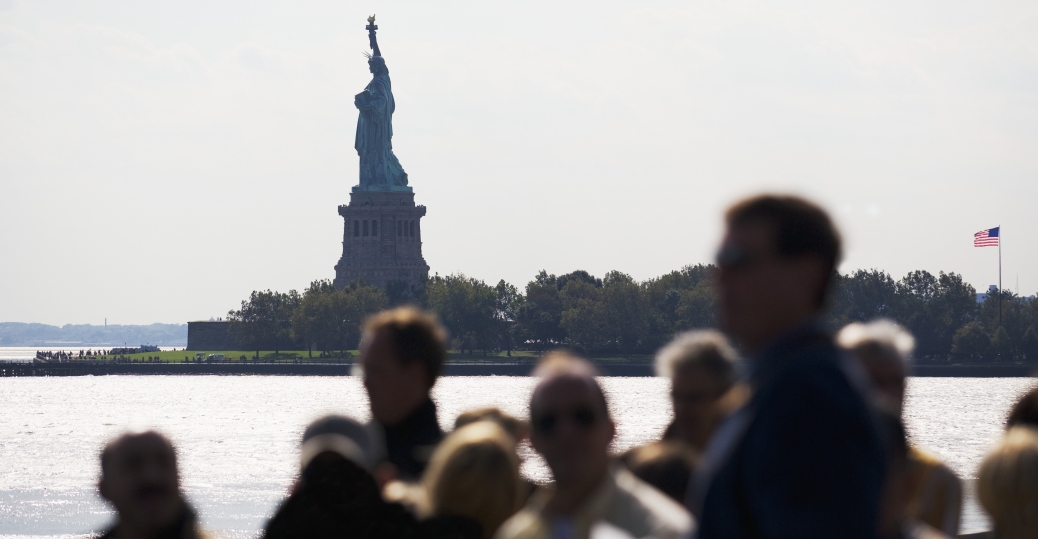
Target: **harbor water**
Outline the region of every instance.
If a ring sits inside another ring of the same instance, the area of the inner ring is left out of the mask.
[[[347,377],[211,376],[85,376],[56,378],[1,378],[0,387],[3,411],[0,417],[0,536],[80,537],[104,527],[112,514],[97,496],[98,454],[104,441],[128,428],[156,428],[168,434],[178,447],[184,488],[209,529],[225,537],[254,537],[292,484],[298,465],[298,443],[305,424],[323,413],[339,412],[364,420],[369,417],[366,395],[358,379]],[[1007,408],[1035,382],[1027,378],[912,378],[910,382],[905,420],[913,443],[944,460],[969,483],[982,457],[999,437]],[[618,452],[658,438],[670,418],[666,379],[602,378],[618,428],[614,449]],[[529,377],[442,377],[433,392],[445,430],[462,410],[494,405],[522,417],[535,380]],[[986,519],[970,495],[963,513],[963,532],[986,529]],[[523,473],[541,482],[550,477],[542,461],[525,447]]]

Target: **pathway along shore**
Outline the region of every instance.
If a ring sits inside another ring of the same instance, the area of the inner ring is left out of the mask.
[[[328,364],[305,363],[71,363],[0,363],[0,377],[19,376],[158,375],[286,375],[309,376],[349,376],[353,365],[348,363]],[[1032,365],[916,365],[913,370],[913,375],[923,377],[1028,377],[1035,376],[1038,366]],[[492,363],[470,364],[448,363],[445,367],[443,376],[529,376],[534,364],[496,364]],[[605,376],[636,377],[655,376],[652,364],[642,363],[638,364],[596,364]]]

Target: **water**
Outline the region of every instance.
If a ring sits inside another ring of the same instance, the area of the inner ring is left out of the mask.
[[[260,529],[292,482],[298,466],[297,445],[305,423],[326,412],[343,412],[365,421],[368,417],[367,399],[358,379],[346,377],[184,376],[112,376],[106,377],[0,378],[3,411],[0,426],[0,536],[78,536],[103,528],[112,515],[96,495],[99,450],[104,441],[129,427],[156,427],[169,435],[179,447],[184,487],[208,528],[228,537],[251,537]],[[1033,385],[1032,379],[915,378],[910,380],[905,422],[915,443],[946,460],[963,478],[972,479],[980,459],[998,437],[1006,410],[1014,399]],[[618,425],[617,452],[657,438],[670,419],[666,381],[658,378],[602,378]],[[522,418],[535,379],[522,377],[444,377],[433,391],[445,429],[461,411],[482,406],[497,406]],[[963,532],[984,529],[987,522],[971,497],[964,512]],[[547,471],[540,459],[524,447],[524,473],[535,480],[547,479]]]

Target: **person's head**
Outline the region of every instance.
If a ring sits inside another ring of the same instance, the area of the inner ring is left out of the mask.
[[[878,426],[886,441],[887,450],[886,473],[882,495],[878,527],[882,538],[900,538],[908,506],[912,496],[911,479],[909,473],[909,452],[907,435],[899,413],[891,408],[881,406],[878,415]]]
[[[345,416],[332,414],[320,418],[310,423],[304,431],[301,446],[301,469],[306,470],[310,463],[319,457],[324,458],[334,456],[351,461],[359,467],[369,471],[374,467],[374,449],[369,431],[364,425],[353,419]]]
[[[411,307],[401,307],[377,314],[366,322],[361,342],[361,362],[364,380],[374,418],[383,425],[394,425],[403,420],[427,399],[429,393],[441,371],[446,358],[446,330],[432,315]]]
[[[1007,417],[1006,426],[1007,429],[1017,426],[1029,426],[1034,428],[1038,428],[1038,387],[1035,387],[1020,397],[1011,409]]]
[[[728,210],[725,217],[726,230],[717,258],[720,317],[723,327],[752,352],[784,332],[807,321],[824,307],[832,277],[841,254],[840,236],[826,212],[816,205],[799,197],[778,195],[761,195],[737,203]]]
[[[686,444],[679,442],[662,441],[634,448],[621,455],[621,460],[632,473],[679,503],[684,504],[687,488],[698,461],[697,453]]]
[[[560,487],[596,478],[607,471],[609,463],[609,447],[615,434],[615,425],[611,419],[604,393],[595,379],[597,371],[586,361],[570,355],[556,352],[545,357],[533,374],[541,377],[531,396],[530,406],[531,428],[531,443],[534,449],[543,456]]]
[[[711,330],[683,332],[658,352],[656,359],[657,375],[669,377],[671,381],[671,396],[677,433],[682,438],[707,436],[722,414],[717,404],[723,395],[732,387],[736,380],[735,362],[738,356],[722,333]],[[706,440],[688,439],[687,442],[699,447]]]
[[[448,436],[436,449],[423,479],[428,514],[439,516],[464,516],[480,523],[483,539],[491,538],[502,523],[521,507],[523,485],[519,472],[519,463],[512,437],[493,421],[478,421],[462,427]]]
[[[983,461],[979,469],[976,487],[977,496],[993,522],[994,538],[1038,539],[1038,430],[1028,427],[1015,427],[1010,429],[1000,443]]]
[[[529,437],[529,424],[521,419],[514,417],[495,407],[489,407],[463,412],[456,419],[454,425],[455,430],[459,429],[467,425],[481,421],[490,421],[495,423],[511,436],[516,444],[521,442]]]
[[[372,74],[379,75],[388,74],[388,69],[385,62],[384,58],[380,56],[371,56],[368,60],[369,65],[369,69]]]
[[[901,326],[889,320],[877,320],[869,323],[850,323],[837,334],[837,342],[840,347],[850,352],[860,363],[870,378],[873,386],[885,406],[891,407],[899,412],[902,408],[906,389],[905,383],[908,372],[908,366],[914,347],[914,337]]]
[[[155,533],[176,524],[184,515],[186,506],[181,495],[176,453],[172,444],[166,437],[154,431],[140,433],[126,433],[109,442],[101,452],[101,475],[98,487],[101,496],[113,505],[119,516],[119,524],[142,533]]]

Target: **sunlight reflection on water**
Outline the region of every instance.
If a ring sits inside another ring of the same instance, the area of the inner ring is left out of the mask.
[[[0,420],[0,460],[6,468],[0,479],[0,535],[65,537],[103,528],[111,513],[99,500],[94,487],[98,472],[97,453],[105,440],[128,428],[156,427],[169,435],[178,446],[185,489],[209,528],[225,536],[251,537],[260,529],[292,482],[297,466],[297,445],[305,424],[323,413],[337,412],[368,420],[367,398],[358,380],[348,377],[203,376],[112,376],[108,377],[0,378],[5,411]],[[1034,383],[1029,379],[914,378],[910,381],[906,420],[913,442],[944,459],[964,478],[970,478],[987,448],[997,439],[1007,406]],[[670,418],[666,381],[658,378],[602,378],[618,425],[617,452],[658,437]],[[449,428],[460,411],[494,405],[523,418],[534,379],[522,377],[449,377],[439,380],[434,392],[443,426]],[[541,482],[549,477],[542,461],[527,448],[523,448],[524,474]],[[986,521],[971,499],[964,512],[964,532],[985,527]]]

